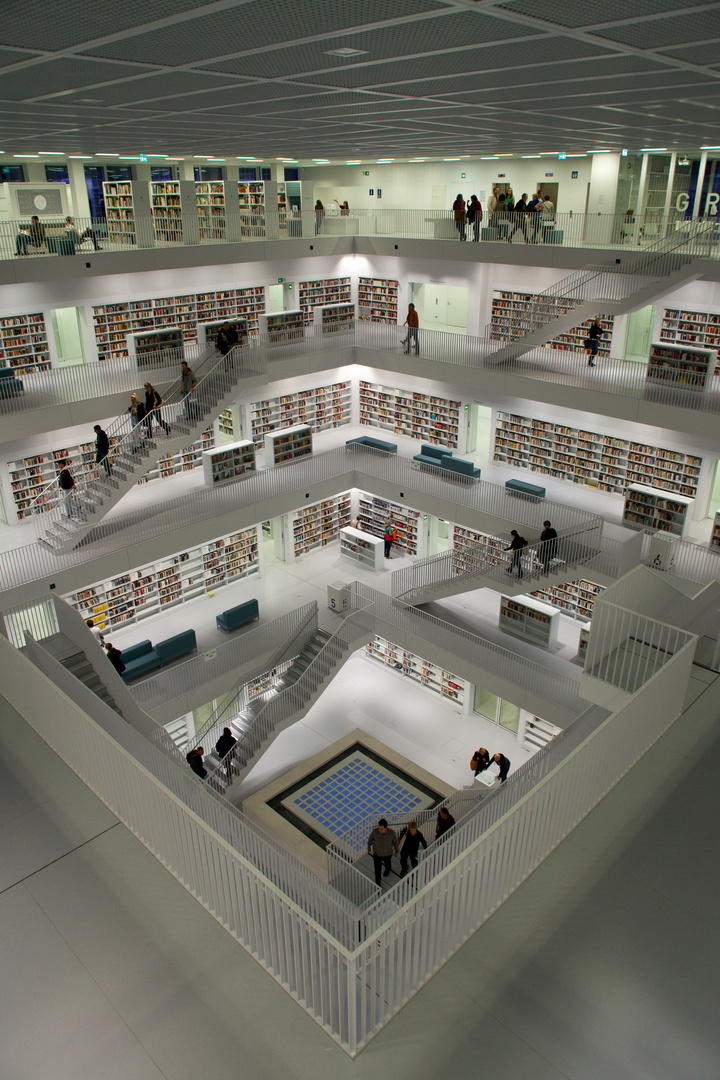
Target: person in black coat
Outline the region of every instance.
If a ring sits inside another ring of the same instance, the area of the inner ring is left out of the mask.
[[[474,775],[476,776],[487,769],[490,763],[490,759],[489,754],[486,748],[480,747],[473,756],[472,761],[476,762],[474,769]]]
[[[236,744],[237,740],[233,736],[230,728],[225,727],[222,734],[215,745],[215,751],[221,761],[227,756]],[[229,781],[231,778],[231,761],[229,757],[226,763],[226,770]]]
[[[201,746],[192,750],[185,756],[193,772],[202,779],[206,778],[208,774],[203,764],[204,748]]]
[[[152,435],[152,420],[154,419],[158,425],[162,427],[169,437],[171,429],[164,419],[160,410],[163,404],[163,400],[160,394],[149,381],[144,384],[145,394],[145,421],[149,435]]]
[[[446,807],[442,807],[438,813],[436,827],[436,839],[440,838],[445,833],[456,823],[454,818]]]
[[[558,542],[558,535],[555,529],[551,525],[551,521],[547,520],[542,523],[544,527],[540,537],[541,544],[540,553],[540,559],[543,569],[543,574],[549,574],[549,566],[553,559],[557,558]]]
[[[109,642],[105,642],[105,648],[107,652],[108,658],[119,675],[121,676],[125,670],[125,665],[123,661],[121,651],[115,647]]]
[[[527,540],[519,534],[517,530],[513,529],[510,534],[512,538],[510,545],[503,550],[508,551],[512,551],[511,562],[506,571],[512,574],[514,570],[517,570],[518,581],[523,578],[522,557],[522,551],[527,544]]]
[[[239,339],[236,329],[227,321],[220,326],[216,339],[216,347],[224,357],[238,344]]]
[[[400,835],[400,849],[401,877],[406,875],[408,871],[408,859],[413,869],[418,866],[418,856],[419,848],[427,849],[427,843],[423,835],[418,829],[417,821],[411,821],[406,828],[403,829]]]
[[[507,778],[511,763],[508,758],[501,753],[497,753],[492,756],[491,763],[496,763],[499,767],[499,778],[501,782],[505,782]]]
[[[109,456],[109,439],[106,433],[99,425],[94,425],[94,431],[96,434],[96,453],[95,460],[96,464],[102,463],[107,475],[110,476],[111,472],[111,466]]]

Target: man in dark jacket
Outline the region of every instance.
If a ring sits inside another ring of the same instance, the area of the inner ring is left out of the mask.
[[[436,827],[436,839],[440,838],[445,833],[456,823],[454,818],[446,807],[442,807],[438,813]]]
[[[102,463],[107,475],[110,476],[111,472],[111,468],[109,456],[109,440],[107,435],[100,425],[95,425],[94,430],[96,437],[96,455],[95,460],[96,464]]]
[[[375,875],[375,882],[378,888],[381,884],[381,867],[383,867],[383,876],[388,876],[391,870],[392,854],[398,854],[398,842],[397,835],[394,830],[388,828],[387,819],[380,818],[377,826],[370,834],[367,847],[368,853],[372,855]]]
[[[193,772],[202,779],[206,778],[208,774],[203,764],[204,748],[200,746],[192,750],[185,756]]]
[[[557,557],[558,543],[558,535],[555,529],[551,525],[551,521],[547,520],[543,523],[544,528],[540,536],[540,559],[543,569],[543,574],[548,574],[550,563]]]
[[[527,200],[527,193],[523,193],[520,200],[514,205],[513,218],[513,223],[508,234],[508,242],[512,242],[515,232],[519,230],[522,232],[524,240],[527,244],[527,236],[525,215],[528,209]]]
[[[585,343],[586,354],[589,354],[588,366],[593,367],[596,365],[594,359],[598,352],[599,348],[600,338],[602,337],[603,331],[596,318],[593,322],[588,332],[588,336]]]
[[[417,821],[411,821],[406,828],[403,829],[400,836],[400,849],[401,877],[405,876],[408,871],[408,859],[413,869],[418,866],[418,856],[419,848],[427,849],[427,843],[423,835],[418,829]]]
[[[107,652],[108,658],[119,675],[121,676],[125,670],[125,665],[123,661],[121,651],[115,647],[109,642],[105,642],[105,647]]]
[[[520,536],[516,529],[511,530],[512,539],[510,545],[503,550],[508,551],[512,551],[511,562],[506,571],[512,574],[514,570],[517,570],[518,581],[523,578],[522,557],[523,548],[527,545],[527,541],[524,537]]]
[[[227,321],[221,327],[216,338],[216,347],[224,357],[238,344],[239,339],[236,329]]]
[[[23,226],[17,235],[16,240],[16,251],[18,256],[28,254],[28,244],[38,250],[45,242],[45,230],[37,215],[31,217],[30,226]]]
[[[222,734],[215,745],[215,751],[222,762],[236,744],[237,740],[233,737],[231,729],[225,727]],[[228,776],[228,780],[231,780],[231,759],[226,760],[226,771]]]
[[[61,464],[63,466],[59,474],[58,481],[60,490],[63,496],[65,505],[65,514],[68,518],[73,514],[84,519],[84,515],[82,515],[81,507],[76,495],[76,487],[75,482],[69,467],[70,463],[69,459],[65,459]]]
[[[501,782],[505,782],[507,778],[511,763],[508,758],[501,753],[497,753],[492,756],[491,763],[496,763],[499,767],[499,778]]]

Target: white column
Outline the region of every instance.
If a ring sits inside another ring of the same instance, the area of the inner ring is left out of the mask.
[[[668,177],[665,203],[663,212],[666,223],[670,216],[672,193],[676,168],[677,156],[677,152],[672,152]]]
[[[701,199],[703,186],[705,175],[707,159],[707,151],[703,151],[701,156],[696,188],[691,217],[694,220],[703,213],[702,201]]]

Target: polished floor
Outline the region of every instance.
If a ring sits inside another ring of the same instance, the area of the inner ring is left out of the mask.
[[[718,1080],[720,1044],[716,1005],[720,988],[720,878],[717,867],[720,821],[717,811],[717,771],[720,764],[720,679],[695,668],[690,708],[589,816],[353,1063],[142,847],[5,703],[0,706],[0,1031],[2,1080],[228,1080],[386,1078],[436,1080],[449,1075],[517,1080]]]

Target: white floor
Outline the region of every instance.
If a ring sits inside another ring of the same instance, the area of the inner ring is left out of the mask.
[[[717,1080],[720,1046],[716,1003],[720,994],[720,919],[718,915],[720,818],[716,812],[720,738],[720,679],[708,688],[708,672],[696,672],[700,695],[694,705],[353,1063],[126,830],[4,702],[0,703],[0,1035],[2,1080],[229,1080],[390,1080],[435,1080],[450,1076],[522,1080]]]

